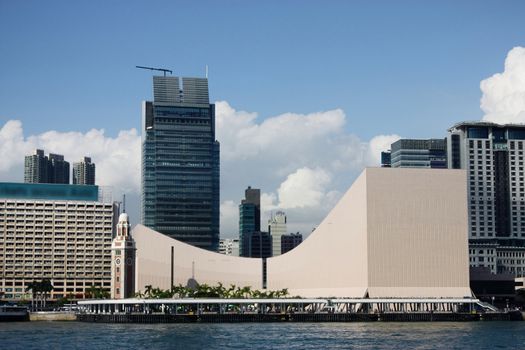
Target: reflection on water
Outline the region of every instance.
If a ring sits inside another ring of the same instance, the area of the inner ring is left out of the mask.
[[[480,322],[458,323],[263,323],[225,324],[155,324],[149,325],[127,324],[97,324],[70,322],[33,322],[29,323],[0,323],[0,349],[11,349],[73,348],[80,349],[132,348],[139,349],[243,349],[247,348],[262,349],[375,349],[380,348],[399,349],[525,349],[525,322]]]

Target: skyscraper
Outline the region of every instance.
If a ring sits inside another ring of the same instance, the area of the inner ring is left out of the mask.
[[[260,189],[252,189],[250,185],[245,191],[245,199],[242,200],[239,206],[239,246],[240,256],[251,256],[249,250],[251,235],[255,232],[260,232]]]
[[[391,167],[407,167],[416,168],[420,167],[427,168],[447,168],[447,156],[446,139],[401,139],[391,144],[391,150],[390,163]],[[382,160],[384,156],[382,153]]]
[[[525,179],[524,151],[525,145],[525,125],[503,125],[487,122],[461,122],[449,129],[448,142],[448,164],[450,168],[458,168],[467,170],[467,179],[468,196],[470,265],[474,266],[487,267],[498,273],[508,272],[518,276],[525,276]]]
[[[90,185],[95,185],[95,164],[91,162],[91,157],[84,157],[82,161],[77,163],[73,163],[73,184]]]
[[[288,234],[281,236],[281,254],[284,254],[298,246],[298,245],[302,243],[302,236],[298,231],[297,233],[293,234],[295,233]]]
[[[143,102],[142,173],[142,222],[145,226],[192,245],[211,250],[218,250],[219,240],[219,207],[220,203],[219,184],[219,143],[215,139],[215,105],[209,103],[207,78],[186,78],[153,76],[153,101]]]
[[[268,229],[269,233],[272,237],[272,256],[276,256],[281,255],[281,236],[286,235],[287,229],[287,221],[285,213],[279,210],[268,222]]]
[[[44,150],[37,149],[34,155],[25,156],[24,181],[26,183],[46,183],[69,184],[69,177],[70,167],[69,162],[65,161],[63,155],[54,154],[50,153],[48,157],[44,155]]]
[[[70,166],[69,162],[65,161],[63,155],[54,154],[50,153],[49,158],[48,183],[65,184],[69,184],[70,174]]]
[[[48,183],[48,168],[49,166],[48,161],[48,157],[44,155],[44,150],[37,149],[34,155],[25,156],[24,173],[24,183]]]

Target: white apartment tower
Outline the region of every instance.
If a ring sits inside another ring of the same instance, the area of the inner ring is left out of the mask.
[[[448,168],[465,169],[467,173],[470,265],[490,268],[493,273],[507,272],[520,276],[525,275],[525,167],[524,163],[525,133],[525,125],[503,125],[487,122],[462,122],[451,127],[447,138]]]
[[[268,222],[268,229],[270,234],[272,238],[272,256],[276,256],[281,255],[281,236],[285,235],[287,231],[287,219],[285,213],[279,210],[275,215],[270,218]]]

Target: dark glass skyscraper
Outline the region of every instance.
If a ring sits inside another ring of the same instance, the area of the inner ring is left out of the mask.
[[[242,200],[239,206],[239,252],[240,256],[251,257],[250,241],[254,232],[260,232],[260,189],[253,189],[249,186],[245,191],[245,199]]]
[[[153,81],[154,100],[143,102],[142,176],[142,223],[146,226],[174,238],[195,246],[211,250],[218,250],[219,240],[219,207],[220,203],[219,182],[219,144],[215,139],[215,105],[209,103],[207,78],[187,78],[154,76]]]

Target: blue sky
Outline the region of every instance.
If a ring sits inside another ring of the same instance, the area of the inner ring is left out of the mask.
[[[525,28],[525,1],[126,1],[0,1],[0,181],[22,181],[23,157],[37,147],[64,155],[72,163],[84,155],[92,156],[97,166],[97,183],[112,186],[117,197],[127,192],[132,222],[138,222],[140,183],[140,139],[141,101],[152,97],[151,72],[135,69],[139,65],[167,68],[182,76],[204,76],[208,64],[211,101],[224,101],[217,104],[218,137],[221,144],[221,234],[236,235],[237,206],[247,185],[262,189],[266,217],[279,208],[287,211],[290,231],[311,232],[365,166],[376,165],[379,152],[400,136],[416,138],[445,137],[446,129],[459,121],[480,119],[485,115],[494,120],[525,121]],[[484,112],[479,108],[482,95],[486,101]],[[500,72],[505,79],[487,79]],[[479,90],[481,81],[487,81],[485,91]]]
[[[91,128],[103,128],[111,135],[121,129],[140,126],[140,101],[151,96],[150,72],[134,69],[135,65],[147,65],[171,68],[177,74],[188,76],[203,75],[206,63],[210,68],[210,92],[213,100],[226,100],[238,109],[258,112],[261,119],[286,112],[307,113],[341,107],[349,117],[348,129],[365,138],[380,133],[394,133],[414,137],[440,136],[454,121],[481,118],[479,82],[500,69],[508,49],[525,43],[525,2],[520,1],[165,1],[0,1],[0,117],[21,120],[27,133],[36,133],[51,129],[87,131]]]

